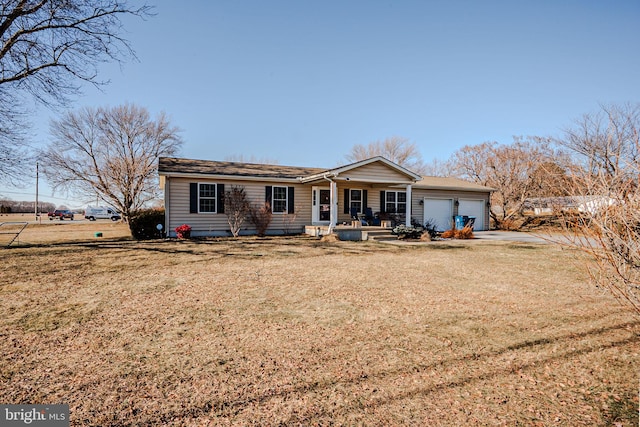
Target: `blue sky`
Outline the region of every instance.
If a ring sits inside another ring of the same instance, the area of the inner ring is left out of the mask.
[[[125,19],[126,37],[130,40],[140,60],[122,65],[104,64],[101,77],[112,82],[100,91],[88,86],[72,107],[113,106],[128,102],[148,108],[153,113],[165,111],[173,124],[183,129],[183,157],[216,160],[237,156],[276,160],[283,165],[332,167],[342,162],[353,144],[365,144],[393,136],[405,137],[417,145],[425,161],[445,160],[459,147],[490,141],[510,143],[514,135],[556,136],[578,116],[598,109],[598,103],[640,102],[640,1],[517,1],[283,1],[149,1],[156,6],[156,16],[145,21]],[[60,113],[41,109],[34,114],[34,145],[46,145],[49,121]],[[0,187],[0,194],[21,200],[20,190]],[[44,199],[52,192],[44,185],[41,194]],[[27,187],[24,197],[32,198],[33,188]],[[57,203],[68,196],[55,193]],[[82,201],[71,200],[68,204],[82,205]]]

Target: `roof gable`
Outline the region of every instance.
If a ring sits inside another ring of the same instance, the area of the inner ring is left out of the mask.
[[[421,179],[420,175],[416,174],[401,166],[381,156],[377,156],[346,165],[324,171],[322,173],[309,176],[303,179],[303,182],[308,182],[323,178],[323,176],[330,177],[340,177],[346,179],[350,179],[352,175],[356,179],[362,181],[376,181],[375,177],[367,178],[370,173],[381,175],[382,170],[386,171],[386,177],[379,180],[382,182],[394,181],[401,180],[411,182]]]

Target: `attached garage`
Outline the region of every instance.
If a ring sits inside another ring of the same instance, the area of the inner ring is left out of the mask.
[[[451,228],[453,213],[453,199],[445,198],[427,198],[425,197],[423,202],[424,210],[423,218],[425,223],[429,222],[436,226],[436,231],[444,231]]]
[[[424,177],[421,181],[416,182],[412,187],[412,220],[424,224],[430,220],[434,222],[439,232],[451,229],[454,215],[475,217],[474,226],[475,231],[489,230],[489,206],[492,189],[481,185],[450,177]]]
[[[484,222],[486,201],[482,200],[474,199],[459,199],[458,215],[473,217],[475,218],[474,227],[473,229],[476,231],[484,230]]]

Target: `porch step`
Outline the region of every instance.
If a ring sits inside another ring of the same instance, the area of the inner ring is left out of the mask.
[[[397,236],[391,233],[391,230],[381,230],[379,231],[368,231],[368,240],[373,241],[380,241],[397,240]]]

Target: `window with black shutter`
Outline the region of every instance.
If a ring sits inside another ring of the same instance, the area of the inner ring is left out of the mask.
[[[270,205],[273,213],[295,213],[294,197],[295,191],[294,187],[280,186],[266,186],[266,200]]]
[[[208,183],[189,183],[190,195],[189,199],[190,213],[224,213],[224,184]]]

